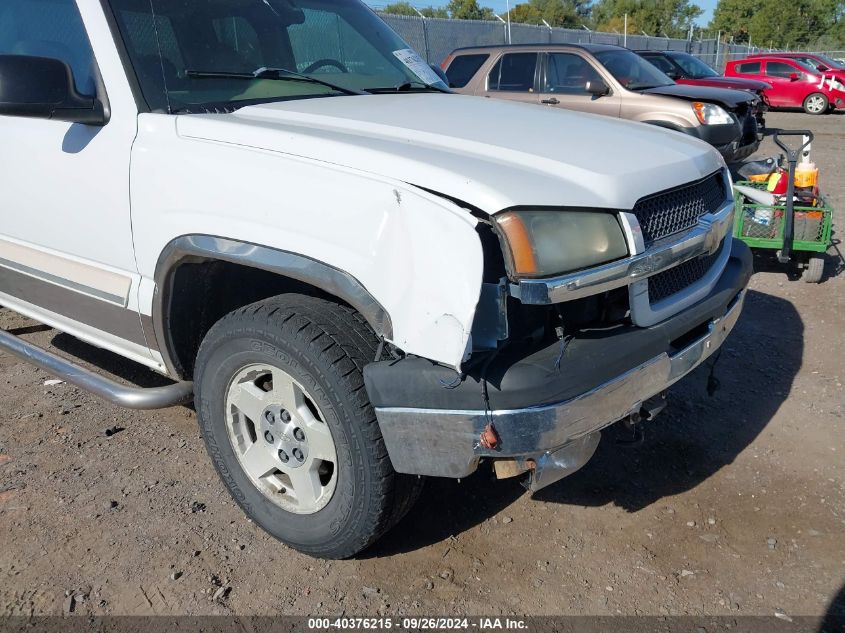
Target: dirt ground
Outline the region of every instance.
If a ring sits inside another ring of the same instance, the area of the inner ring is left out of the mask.
[[[819,615],[845,607],[845,280],[841,256],[831,251],[825,284],[808,285],[774,269],[754,275],[745,311],[716,368],[722,387],[712,399],[705,392],[706,369],[700,369],[670,390],[671,408],[648,426],[645,444],[633,450],[604,439],[592,461],[581,471],[532,497],[512,480],[496,482],[487,468],[463,481],[431,480],[413,512],[388,536],[357,560],[330,562],[311,559],[277,543],[249,522],[228,496],[207,459],[193,412],[185,407],[144,413],[122,410],[65,384],[44,385],[52,376],[3,354],[0,360],[0,614],[410,614],[642,614]],[[822,183],[835,207],[845,213],[845,116],[813,117],[799,113],[769,114],[769,126],[814,129],[813,157],[822,169]],[[101,361],[117,373],[140,380],[124,362],[2,310],[0,324],[44,345]]]

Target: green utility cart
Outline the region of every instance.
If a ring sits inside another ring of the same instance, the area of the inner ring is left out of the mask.
[[[820,194],[816,200],[816,206],[797,206],[793,204],[795,166],[798,155],[803,148],[793,150],[779,141],[778,135],[805,135],[813,139],[809,131],[792,131],[778,130],[774,135],[775,142],[786,151],[789,162],[789,185],[785,204],[769,206],[750,201],[739,191],[735,191],[735,207],[734,236],[744,242],[753,249],[774,251],[780,264],[792,263],[803,269],[802,279],[810,284],[822,281],[824,269],[824,254],[831,245],[833,210]],[[766,190],[766,183],[740,181],[734,184]]]

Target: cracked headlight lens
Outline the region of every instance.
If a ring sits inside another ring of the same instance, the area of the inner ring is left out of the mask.
[[[504,238],[504,249],[511,273],[516,277],[542,277],[580,270],[628,256],[627,242],[615,213],[591,210],[577,211],[568,211],[532,209],[507,211],[493,217]]]

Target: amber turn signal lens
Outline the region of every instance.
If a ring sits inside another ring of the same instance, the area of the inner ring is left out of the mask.
[[[496,217],[498,225],[505,235],[510,251],[514,272],[519,275],[532,275],[537,273],[538,268],[531,238],[523,220],[517,213],[507,212]]]
[[[706,104],[699,102],[692,102],[692,107],[696,116],[701,124],[707,124],[705,108],[706,110]]]

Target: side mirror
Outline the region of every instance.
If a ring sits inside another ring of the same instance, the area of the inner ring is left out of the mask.
[[[610,89],[605,82],[600,79],[595,80],[587,82],[585,88],[588,93],[595,97],[599,97],[607,95],[610,91]]]
[[[823,64],[820,64],[816,67],[818,71],[823,72],[830,70],[830,68]]]
[[[668,77],[674,81],[675,81],[681,78],[681,74],[678,72],[674,70],[671,70],[665,73]]]
[[[795,82],[793,81],[798,81],[800,78],[799,74],[795,73],[791,73],[789,76],[790,81]]]
[[[65,121],[97,126],[105,125],[107,121],[103,104],[98,98],[81,95],[76,89],[71,69],[67,64],[57,59],[41,57],[16,55],[0,55],[0,115],[5,115]]]

